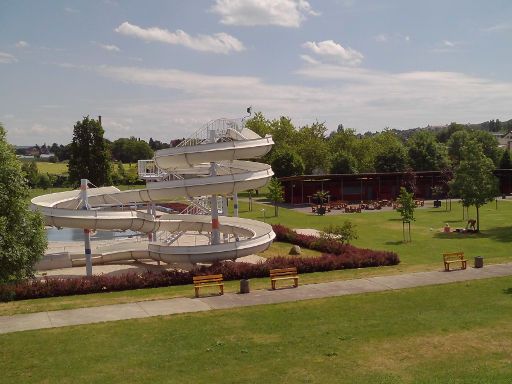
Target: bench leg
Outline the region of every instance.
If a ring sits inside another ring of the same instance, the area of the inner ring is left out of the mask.
[[[199,287],[195,287],[195,297],[198,298],[199,296]]]
[[[220,290],[220,295],[223,295],[224,293],[224,289],[223,285],[221,285],[219,286]]]
[[[294,278],[294,287],[298,287],[298,278]]]
[[[272,290],[275,290],[276,288],[276,282],[275,280],[271,280],[271,286]]]

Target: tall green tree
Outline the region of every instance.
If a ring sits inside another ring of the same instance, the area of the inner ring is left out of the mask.
[[[303,174],[305,169],[303,161],[301,157],[292,149],[288,147],[284,147],[273,153],[271,159],[270,163],[275,174],[277,178],[283,177],[301,175]]]
[[[426,131],[419,131],[412,136],[407,142],[409,159],[411,167],[416,171],[421,171],[440,170],[444,168],[448,165],[448,160],[446,148],[443,144],[437,142],[435,135],[433,133]]]
[[[153,151],[148,143],[147,144],[144,140],[140,140],[134,137],[128,138],[121,138],[116,140],[112,143],[111,148],[112,155],[115,160],[120,161],[124,163],[134,163],[140,160],[147,159],[151,159],[153,156]]]
[[[406,169],[408,161],[408,157],[406,149],[400,138],[393,132],[389,130],[387,130],[373,137],[373,143],[372,147],[375,152],[375,160],[374,158],[375,170],[378,172],[402,172]]]
[[[304,163],[306,174],[318,173],[325,173],[329,172],[330,164],[328,144],[325,135],[327,129],[323,123],[316,122],[310,126],[301,127],[298,132],[298,141],[296,144],[298,154],[301,156]]]
[[[14,150],[7,142],[5,137],[6,132],[0,123],[0,282],[18,280],[33,275],[33,266],[44,254],[47,244],[43,220],[39,213],[30,211],[28,207],[28,187],[19,162],[16,157]]]
[[[267,197],[271,200],[274,205],[275,211],[275,215],[277,218],[278,214],[278,203],[282,202],[284,200],[283,197],[284,194],[282,185],[278,179],[274,177],[272,177],[268,185],[268,190]]]
[[[80,179],[87,179],[95,185],[100,186],[111,184],[112,181],[111,176],[112,171],[110,157],[110,152],[106,141],[103,136],[104,131],[99,121],[91,119],[87,116],[81,121],[77,121],[74,126],[73,139],[71,145],[71,155],[68,166],[69,172],[69,179],[72,184],[77,185],[80,183]]]
[[[494,200],[498,192],[498,185],[497,180],[493,173],[495,167],[493,161],[484,155],[482,147],[480,143],[473,139],[466,142],[461,151],[462,159],[455,171],[455,176],[450,186],[452,195],[460,197],[462,202],[463,206],[468,207],[473,205],[476,207],[477,219],[477,231],[480,231],[479,208],[485,204]]]

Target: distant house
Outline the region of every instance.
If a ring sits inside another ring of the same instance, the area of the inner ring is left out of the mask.
[[[50,158],[55,156],[56,155],[52,153],[48,153],[46,154],[41,154],[40,157],[41,160],[49,160]]]
[[[497,138],[498,142],[500,148],[505,148],[510,151],[511,150],[512,142],[512,131],[510,131],[504,134],[496,134],[495,137]]]

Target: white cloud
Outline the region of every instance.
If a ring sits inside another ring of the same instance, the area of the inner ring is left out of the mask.
[[[380,35],[376,35],[374,38],[376,42],[384,43],[388,42],[389,38],[386,34],[378,34]]]
[[[444,46],[449,47],[455,47],[456,44],[454,42],[446,40],[444,40],[443,43]]]
[[[404,38],[405,41],[408,42],[411,40],[410,36],[408,35],[407,34]]]
[[[200,35],[194,37],[181,30],[174,32],[156,27],[146,28],[142,28],[136,25],[130,24],[129,22],[125,22],[115,29],[115,32],[144,40],[148,42],[158,42],[176,45],[181,45],[194,50],[205,52],[209,52],[226,54],[232,51],[239,52],[245,49],[244,44],[231,35],[224,33],[217,33],[213,35]]]
[[[317,60],[308,55],[300,55],[300,58],[306,62],[306,63],[316,65],[321,63]]]
[[[85,113],[103,116],[106,137],[113,139],[130,136],[167,141],[174,138],[188,137],[211,119],[222,117],[242,117],[247,105],[253,105],[255,111],[262,111],[267,118],[277,118],[282,115],[291,117],[296,125],[310,124],[316,121],[326,121],[328,128],[335,129],[340,122],[361,132],[380,130],[387,126],[401,128],[444,124],[452,121],[467,122],[482,122],[499,116],[502,120],[510,117],[503,114],[512,103],[512,84],[455,72],[420,71],[393,73],[346,66],[309,63],[295,73],[299,77],[296,83],[305,85],[287,85],[271,82],[255,76],[218,76],[166,68],[125,67],[109,66],[96,67],[74,66],[75,71],[89,71],[107,78],[106,87],[109,81],[126,83],[130,90],[117,98],[99,99],[84,106],[82,102],[77,106],[68,103],[57,114],[52,110],[39,112],[37,120],[15,119],[9,123],[9,140],[15,144],[42,142],[69,142],[72,129],[70,124]],[[45,127],[32,127],[36,122],[56,130],[36,135],[35,131],[45,132]],[[139,92],[142,87],[157,87],[161,92]],[[148,99],[149,94],[156,95]]]
[[[12,55],[4,52],[0,52],[0,64],[7,64],[14,63],[18,61],[15,56]]]
[[[120,48],[115,45],[111,44],[103,44],[99,43],[98,46],[105,50],[112,52],[119,52],[121,51]]]
[[[70,7],[66,7],[64,8],[65,12],[70,13],[78,13],[81,12],[77,9],[75,9]]]
[[[349,47],[345,48],[332,40],[328,40],[320,42],[307,42],[302,45],[304,48],[308,49],[317,55],[328,60],[335,61],[350,65],[356,65],[360,64],[364,56],[359,52]]]
[[[30,46],[30,44],[28,42],[21,40],[19,41],[14,45],[18,48],[25,48]]]
[[[493,26],[488,27],[481,29],[485,32],[499,32],[506,31],[512,29],[512,23],[500,23]]]
[[[316,16],[320,14],[313,10],[308,1],[304,0],[216,0],[215,5],[211,8],[213,12],[221,15],[221,23],[228,25],[251,26],[274,25],[285,27],[299,27],[302,22],[306,19],[308,15]]]

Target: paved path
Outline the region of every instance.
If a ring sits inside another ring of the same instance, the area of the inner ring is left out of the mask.
[[[0,317],[0,334],[20,331],[121,320],[190,312],[208,311],[218,309],[297,301],[311,299],[399,289],[480,279],[512,275],[512,263],[485,266],[480,269],[471,268],[449,272],[439,271],[414,273],[349,280],[315,284],[303,285],[296,288],[276,290],[257,290],[247,294],[228,293],[222,296],[213,296],[196,299],[186,298],[178,298],[85,308],[44,312]]]

